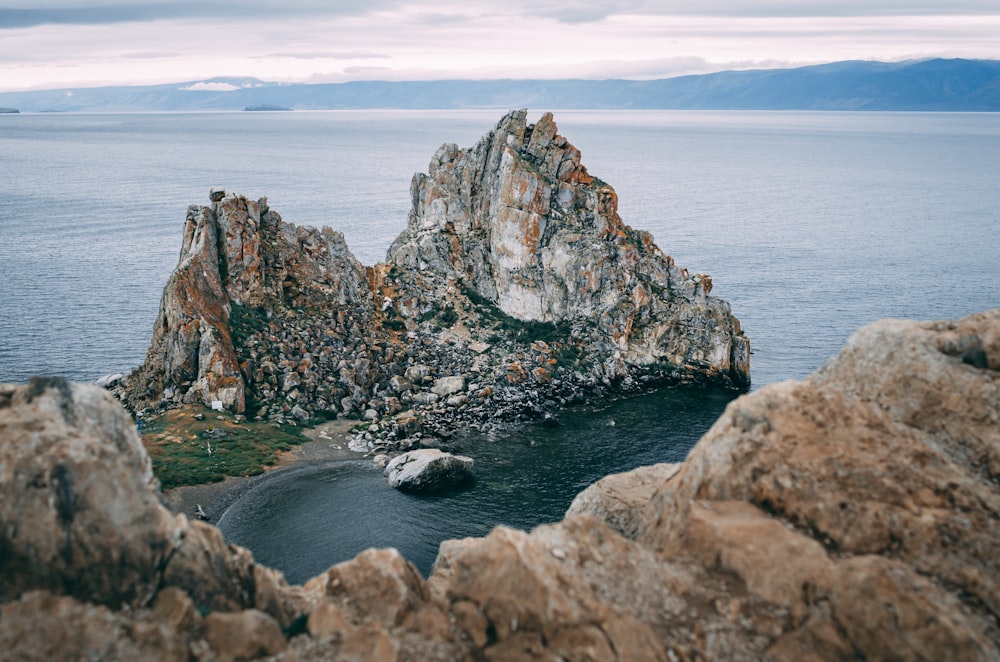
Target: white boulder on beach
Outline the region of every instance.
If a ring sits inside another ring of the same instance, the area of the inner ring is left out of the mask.
[[[473,459],[465,456],[454,455],[437,449],[428,448],[406,452],[392,459],[385,468],[383,474],[388,480],[390,486],[397,489],[412,491],[425,491],[445,488],[463,482],[472,476]]]

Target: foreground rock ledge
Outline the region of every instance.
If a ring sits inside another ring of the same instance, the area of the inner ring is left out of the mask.
[[[804,382],[775,384],[733,402],[682,465],[643,470],[600,482],[564,521],[526,533],[499,526],[485,538],[444,542],[427,581],[393,550],[369,550],[296,588],[252,561],[247,551],[224,544],[216,530],[165,510],[130,418],[104,390],[49,379],[0,390],[0,651],[13,659],[329,659],[526,660],[530,659],[653,660],[814,659],[997,660],[1000,656],[1000,309],[949,322],[883,321],[857,331],[840,354]]]
[[[132,410],[169,407],[181,403],[217,403],[234,412],[271,420],[354,415],[371,421],[363,440],[376,452],[410,450],[425,435],[446,436],[456,428],[494,429],[507,423],[544,417],[576,401],[658,386],[698,383],[739,390],[749,387],[749,343],[727,302],[711,296],[712,278],[678,266],[656,246],[650,234],[626,226],[617,212],[617,195],[611,186],[588,173],[577,149],[559,134],[550,113],[529,126],[525,111],[513,111],[469,150],[447,143],[434,154],[426,174],[415,174],[411,188],[412,207],[405,230],[394,240],[384,263],[366,268],[349,252],[342,233],[287,224],[266,202],[213,190],[210,205],[188,209],[179,263],[165,287],[146,361],[118,390]]]

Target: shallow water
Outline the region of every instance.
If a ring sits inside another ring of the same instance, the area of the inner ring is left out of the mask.
[[[396,547],[423,572],[428,573],[442,539],[485,535],[497,523],[523,529],[560,519],[576,494],[603,475],[657,462],[679,462],[734,396],[717,390],[692,389],[665,391],[619,401],[602,408],[578,408],[563,412],[558,428],[527,425],[499,438],[466,437],[457,441],[457,450],[474,458],[474,485],[428,496],[404,493],[389,487],[370,461],[303,465],[279,471],[255,485],[225,512],[217,524],[230,542],[250,547],[258,561],[283,569],[291,582],[300,582],[369,547]]]

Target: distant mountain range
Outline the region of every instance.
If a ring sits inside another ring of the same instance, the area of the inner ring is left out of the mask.
[[[931,59],[895,63],[848,61],[790,69],[732,71],[645,81],[619,80],[456,80],[413,82],[354,82],[331,84],[281,84],[249,78],[217,78],[164,85],[85,88],[0,93],[0,105],[26,112],[67,111],[105,112],[227,110],[278,107],[297,110],[330,109],[458,109],[529,107],[539,109],[680,109],[809,110],[1000,111],[1000,60]]]

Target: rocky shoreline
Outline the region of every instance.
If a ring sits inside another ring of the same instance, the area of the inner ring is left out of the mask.
[[[0,652],[11,659],[304,660],[539,660],[928,659],[997,660],[1000,654],[1000,313],[998,309],[943,323],[886,320],[857,331],[837,356],[804,381],[773,384],[733,401],[681,465],[661,465],[601,480],[581,495],[563,521],[525,532],[499,526],[485,537],[445,541],[426,580],[394,550],[368,550],[298,586],[288,586],[279,572],[256,564],[246,550],[226,544],[216,528],[168,511],[131,418],[103,388],[38,377],[27,385],[0,385]]]
[[[212,190],[210,205],[189,208],[180,262],[166,285],[146,362],[112,389],[133,412],[199,402],[262,420],[307,422],[329,418],[355,418],[368,422],[353,447],[370,453],[394,453],[441,444],[463,427],[490,433],[519,422],[549,418],[566,406],[664,386],[707,384],[740,391],[749,388],[749,342],[726,302],[711,296],[712,278],[675,266],[646,233],[629,228],[618,215],[615,189],[587,172],[575,147],[559,134],[550,113],[529,126],[525,111],[513,111],[471,149],[444,144],[433,157],[427,173],[415,175],[411,188],[412,208],[406,229],[392,244],[385,262],[368,268],[354,259],[339,232],[287,224],[266,202]]]
[[[228,507],[234,503],[259,482],[266,479],[274,472],[300,465],[358,460],[362,456],[348,449],[353,423],[349,421],[331,421],[303,431],[309,441],[280,453],[278,462],[262,474],[247,477],[231,476],[220,482],[178,487],[163,491],[165,503],[173,512],[195,518],[200,511],[204,512],[206,521],[216,523]]]

